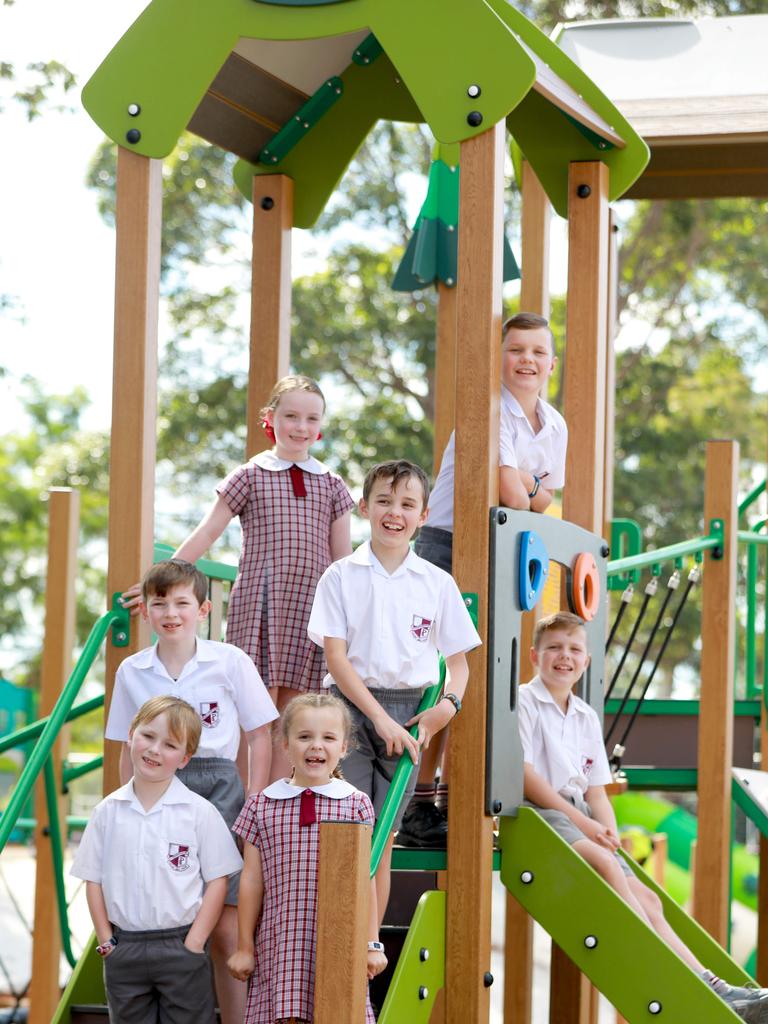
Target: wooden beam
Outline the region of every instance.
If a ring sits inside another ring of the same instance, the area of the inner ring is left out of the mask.
[[[256,175],[253,179],[253,232],[250,355],[246,419],[247,428],[246,457],[250,457],[272,445],[261,427],[260,414],[276,381],[289,373],[291,312],[291,235],[293,224],[293,180],[285,175]]]
[[[366,970],[367,962],[368,916],[371,884],[369,874],[372,829],[364,824],[333,822],[320,822],[320,852],[318,874],[318,898],[314,1016],[315,1024],[358,1024],[365,1019],[367,984]]]
[[[731,828],[731,779],[734,711],[733,707],[737,552],[737,502],[739,447],[735,441],[709,441],[707,445],[704,513],[705,531],[714,519],[723,520],[725,532],[721,558],[716,558],[711,551],[706,552],[703,576],[701,628],[702,644],[698,755],[697,847],[692,916],[722,945],[727,945],[730,907],[729,899]]]
[[[569,173],[569,256],[565,361],[564,370],[564,414],[570,430],[563,504],[563,518],[597,534],[603,531],[603,490],[605,451],[606,353],[609,240],[608,169],[602,162],[571,163]],[[591,986],[560,948],[553,943],[550,994],[550,1021],[554,1024],[589,1024],[593,1015]]]
[[[49,491],[48,564],[46,582],[45,626],[41,674],[39,717],[50,714],[73,667],[76,601],[75,588],[79,534],[79,494],[68,488],[54,488]],[[48,814],[44,782],[41,775],[35,789],[35,841],[36,861],[32,974],[29,993],[31,1024],[50,1024],[60,998],[59,975],[61,941]],[[55,779],[61,781],[62,761],[67,752],[69,728],[65,726],[51,751]],[[62,841],[66,842],[66,799],[60,795],[58,802]]]
[[[604,455],[603,478],[603,524],[602,535],[610,544],[611,522],[613,515],[613,492],[615,432],[615,352],[614,341],[618,329],[617,314],[618,286],[618,229],[615,223],[613,214],[609,212],[608,225],[608,274],[606,303],[606,347]]]
[[[564,415],[570,429],[563,506],[563,518],[598,534],[603,530],[603,487],[604,465],[606,338],[608,281],[608,168],[600,162],[571,163],[569,174],[569,255],[564,393]]]
[[[505,896],[504,990],[503,1019],[506,1024],[530,1024],[532,1010],[533,968],[533,920],[512,895],[508,891]]]
[[[500,387],[504,124],[461,144],[461,166],[457,300],[457,329],[461,342],[457,353],[456,422],[456,464],[454,498],[454,574],[462,591],[479,594],[479,632],[485,643],[488,631],[489,554],[489,508],[497,503]],[[448,875],[446,957],[446,1019],[464,1024],[481,1024],[489,1019],[489,991],[483,980],[490,967],[492,854],[492,820],[485,812],[486,685],[486,649],[484,645],[469,654],[470,681],[465,708],[451,728],[451,772],[462,783],[449,788]]]
[[[107,598],[138,581],[153,561],[153,520],[156,440],[157,332],[160,262],[162,189],[162,163],[118,147],[116,226],[115,312],[110,476]],[[124,658],[149,644],[149,629],[138,616],[132,617],[130,646],[118,649],[107,643],[105,682],[105,716],[108,712],[116,668]],[[119,744],[106,744],[104,768],[104,793],[117,789]]]
[[[551,207],[546,193],[529,163],[525,160],[523,164],[522,187],[521,241],[522,246],[520,307],[521,311],[532,312],[550,318],[549,264]]]
[[[438,293],[436,335],[433,461],[433,471],[435,478],[439,471],[442,456],[454,428],[456,380],[456,347],[457,341],[456,318],[456,289],[439,282],[437,289]]]

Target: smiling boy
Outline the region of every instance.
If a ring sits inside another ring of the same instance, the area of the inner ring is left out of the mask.
[[[308,628],[311,639],[323,647],[329,671],[324,683],[349,705],[353,722],[353,743],[344,763],[345,778],[371,798],[378,816],[401,754],[406,751],[417,765],[420,751],[459,712],[468,677],[466,652],[481,643],[453,577],[412,552],[410,542],[425,517],[430,486],[422,468],[401,459],[378,464],[367,473],[359,509],[370,524],[372,538],[351,555],[332,564],[319,580]],[[425,689],[439,680],[439,653],[445,658],[447,676],[443,696],[431,710],[416,714]],[[376,875],[379,918],[383,916],[389,893],[389,866],[394,830]],[[415,771],[400,807],[405,807],[415,784]],[[409,735],[408,726],[418,723],[418,738]],[[398,830],[400,812],[392,828]]]
[[[133,774],[132,780],[106,798],[94,810],[75,857],[71,874],[86,881],[86,895],[104,968],[110,1020],[118,1024],[142,1024],[150,1020],[166,1024],[185,1024],[189,1021],[215,1024],[215,1008],[206,942],[221,913],[227,888],[227,876],[239,871],[242,862],[230,832],[217,810],[174,777],[195,752],[201,732],[200,718],[190,704],[168,695],[145,702],[130,723],[127,747]]]
[[[538,674],[518,691],[518,722],[523,751],[525,800],[595,870],[683,961],[746,1021],[768,1024],[768,989],[732,987],[705,968],[666,922],[660,899],[635,876],[626,862],[618,856],[619,839],[615,814],[604,787],[612,780],[597,713],[572,691],[589,665],[586,633],[582,619],[570,612],[559,612],[536,623],[530,655]]]
[[[143,578],[141,611],[157,637],[157,643],[124,660],[118,669],[105,731],[106,739],[121,741],[120,780],[126,784],[134,770],[127,741],[131,720],[140,706],[150,697],[166,694],[185,699],[198,713],[202,728],[200,745],[191,761],[179,770],[179,778],[194,792],[211,801],[231,828],[245,801],[245,791],[235,763],[243,729],[249,750],[248,793],[259,791],[268,781],[271,741],[269,723],[279,715],[250,657],[235,646],[199,638],[196,629],[208,616],[207,579],[192,563],[175,558],[155,564]],[[212,954],[217,992],[223,1024],[240,1024],[244,1011],[244,993],[227,971],[226,961],[237,946],[237,875],[229,881],[223,912],[212,934]]]

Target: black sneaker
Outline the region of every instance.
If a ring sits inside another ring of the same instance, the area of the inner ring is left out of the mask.
[[[412,802],[407,809],[398,833],[396,842],[400,846],[414,848],[432,848],[445,849],[447,842],[447,822],[443,814],[432,802]]]

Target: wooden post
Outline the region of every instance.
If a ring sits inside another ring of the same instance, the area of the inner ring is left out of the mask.
[[[504,992],[503,1019],[506,1024],[530,1024],[532,1008],[533,968],[533,920],[512,895],[508,891],[505,896]]]
[[[314,1016],[315,1024],[358,1024],[365,1019],[367,984],[366,974],[369,902],[371,885],[369,874],[371,847],[371,828],[365,825],[336,822],[323,822],[319,825],[320,835]]]
[[[137,582],[152,563],[156,436],[157,332],[161,234],[162,163],[119,147],[117,167],[115,305],[113,382],[110,469],[108,567],[107,598],[111,605],[112,594]],[[105,716],[109,708],[115,672],[121,660],[149,644],[149,629],[137,615],[131,619],[131,641],[128,647],[118,649],[107,643],[105,682]],[[104,793],[117,789],[119,743],[106,744],[104,767]]]
[[[613,517],[613,491],[615,428],[615,356],[614,341],[617,330],[618,250],[617,228],[614,222],[613,214],[609,212],[608,225],[608,272],[606,322],[605,424],[604,435],[603,504],[603,526],[602,535],[610,544],[611,528],[611,521]]]
[[[41,672],[39,717],[48,715],[52,710],[72,669],[76,606],[75,585],[79,531],[79,494],[69,488],[54,488],[49,491],[48,563],[46,585],[45,631]],[[36,861],[32,972],[29,994],[31,1024],[48,1024],[53,1017],[60,998],[59,975],[61,940],[51,846],[53,842],[46,833],[49,823],[44,781],[41,775],[35,790],[35,839]],[[68,726],[60,734],[51,754],[56,782],[61,781],[62,761],[67,754]],[[66,839],[66,799],[62,795],[58,799],[62,841]]]
[[[438,295],[436,341],[433,458],[433,474],[437,476],[444,451],[454,427],[455,413],[456,375],[456,347],[457,341],[456,318],[456,287],[450,288],[439,281],[437,288]]]
[[[734,711],[733,707],[737,540],[737,501],[739,446],[735,441],[708,441],[707,446],[705,486],[704,524],[707,532],[713,519],[723,520],[725,532],[721,558],[715,558],[712,551],[706,552],[703,576],[701,631],[702,640],[700,708],[698,746],[697,867],[694,885],[694,918],[723,946],[728,938],[731,828],[731,782]]]
[[[521,311],[537,313],[548,318],[550,314],[549,261],[550,206],[548,198],[529,162],[523,161],[522,188],[521,240],[522,244],[520,306]]]
[[[456,421],[456,461],[454,497],[454,574],[462,591],[479,594],[479,632],[485,644],[488,632],[489,553],[489,508],[498,502],[498,455],[499,433],[504,124],[500,123],[485,133],[461,144],[461,166],[457,301],[457,329],[461,342],[457,354]],[[490,969],[492,853],[492,820],[485,812],[486,689],[486,646],[481,646],[469,654],[470,681],[465,708],[451,728],[451,772],[462,783],[449,788],[448,875],[446,957],[446,1020],[472,1024],[488,1021],[490,994],[483,977]]]
[[[571,163],[569,174],[569,257],[565,367],[564,372],[564,414],[569,427],[569,439],[562,517],[600,535],[603,529],[603,490],[605,451],[606,350],[608,275],[609,208],[608,203],[608,168],[601,162]],[[550,995],[550,1021],[554,1024],[586,1024],[593,1016],[590,985],[561,950],[553,943]]]
[[[665,885],[666,877],[666,870],[668,858],[668,837],[666,833],[657,833],[652,837],[653,845],[653,869],[652,876],[657,884],[662,887]]]
[[[291,233],[293,225],[293,180],[285,175],[256,175],[253,179],[253,233],[250,356],[246,420],[247,424],[246,454],[248,458],[269,447],[271,443],[262,429],[260,414],[276,381],[289,372],[291,304]]]

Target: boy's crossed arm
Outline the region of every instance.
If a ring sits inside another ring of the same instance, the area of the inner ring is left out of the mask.
[[[537,492],[532,499],[530,495],[535,486],[535,480],[533,475],[524,470],[509,466],[499,466],[499,495],[500,503],[506,507],[521,510],[530,510],[536,512],[544,512],[549,506],[553,499],[553,492],[545,488],[541,478]]]
[[[613,811],[603,786],[590,787],[587,792],[586,799],[594,815],[593,819],[588,817],[562,796],[540,775],[536,772],[530,763],[524,762],[524,795],[527,800],[543,809],[557,810],[565,814],[586,837],[601,846],[613,850],[618,849],[619,843]]]

